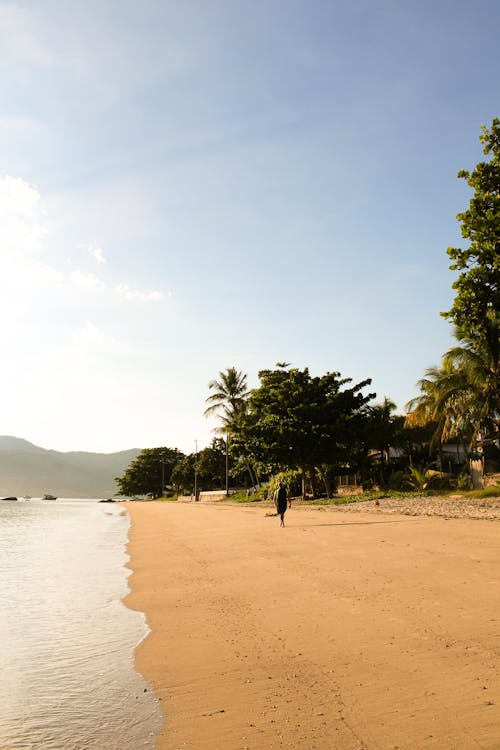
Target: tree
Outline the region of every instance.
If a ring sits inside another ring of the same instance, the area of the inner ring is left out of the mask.
[[[480,421],[477,400],[463,367],[459,366],[453,358],[444,355],[441,367],[428,368],[426,377],[419,381],[421,395],[410,401],[407,405],[409,412],[407,416],[405,426],[411,428],[433,426],[434,430],[429,447],[438,449],[440,466],[443,467],[442,444],[451,439],[458,439],[468,460]]]
[[[226,454],[225,441],[220,438],[213,438],[210,445],[200,451],[197,464],[198,478],[201,487],[205,489],[218,489],[224,484],[225,478]]]
[[[201,491],[218,489],[224,484],[225,476],[225,462],[226,456],[225,441],[220,438],[214,437],[210,445],[203,449],[197,454],[193,453],[182,457],[173,468],[171,476],[171,483],[181,491],[190,494],[194,494],[195,482],[195,470],[197,475],[197,489]],[[243,479],[246,468],[241,462],[235,462],[230,473],[231,479],[239,484],[243,483]]]
[[[435,430],[431,440],[431,447],[439,445],[451,438],[458,438],[470,437],[472,432],[470,409],[471,405],[466,403],[467,397],[465,391],[467,384],[464,375],[451,360],[445,360],[440,367],[432,367],[427,369],[424,378],[417,382],[421,392],[420,395],[409,401],[406,407],[408,412],[405,423],[405,427],[414,427],[435,424]]]
[[[463,345],[453,347],[443,356],[441,366],[427,369],[425,378],[419,381],[421,395],[411,400],[407,406],[409,411],[406,421],[408,427],[424,426],[434,422],[436,427],[431,444],[439,445],[451,438],[459,438],[467,452],[467,444],[473,448],[479,436],[497,437],[500,417],[500,347],[496,317],[488,314],[484,322],[484,335],[473,344],[460,330],[455,333]]]
[[[235,418],[244,406],[245,401],[248,395],[247,384],[247,375],[233,367],[229,367],[224,371],[219,372],[219,380],[212,380],[209,384],[209,388],[212,392],[205,401],[209,405],[204,412],[206,417],[215,413],[221,422],[220,433],[227,433],[230,429]]]
[[[316,471],[326,480],[325,467],[340,464],[347,459],[355,434],[364,418],[363,407],[375,394],[365,396],[360,391],[372,381],[366,380],[354,386],[346,388],[351,379],[341,377],[339,372],[327,373],[320,377],[312,377],[307,370],[289,369],[284,363],[275,370],[264,370],[258,373],[262,385],[250,394],[247,411],[240,416],[235,429],[237,439],[245,443],[252,459],[274,470],[300,469],[304,478],[308,472],[314,495]]]
[[[209,404],[204,413],[206,417],[216,413],[222,425],[216,430],[220,433],[225,433],[226,438],[225,463],[225,481],[226,495],[229,494],[229,436],[235,425],[236,421],[243,410],[248,396],[247,383],[247,375],[233,367],[219,372],[219,380],[211,380],[208,387],[212,392],[205,401]]]
[[[180,492],[188,494],[194,494],[195,479],[196,454],[192,453],[181,458],[175,465],[172,471],[170,479],[171,484]]]
[[[468,398],[473,406],[472,413],[474,417],[472,440],[474,441],[481,435],[498,437],[500,417],[500,349],[499,322],[497,317],[489,313],[484,322],[484,335],[474,343],[468,340],[463,333],[457,331],[457,338],[464,344],[453,347],[444,355],[443,363],[457,369],[461,374],[464,382],[461,390],[464,397]]]
[[[452,321],[462,336],[466,336],[471,345],[477,345],[485,339],[485,322],[488,318],[496,320],[496,330],[498,335],[500,312],[500,293],[499,289],[500,271],[500,119],[494,118],[490,131],[483,125],[480,140],[484,145],[483,151],[486,155],[491,154],[491,161],[478,163],[472,173],[462,169],[457,176],[465,180],[474,191],[468,210],[458,214],[457,218],[461,225],[462,236],[470,242],[469,247],[465,249],[449,247],[447,251],[453,262],[449,269],[462,272],[452,286],[457,291],[452,308],[442,315]]]
[[[171,474],[174,467],[183,456],[180,450],[164,447],[145,449],[130,463],[122,477],[115,478],[119,488],[119,493],[126,496],[151,493],[155,497],[161,496],[166,485],[170,484]]]
[[[372,405],[367,408],[367,435],[369,442],[369,447],[378,449],[380,452],[380,479],[383,486],[387,484],[388,479],[387,472],[390,456],[390,446],[394,447],[397,439],[397,435],[401,425],[401,417],[393,414],[397,406],[389,398],[384,397],[383,403]]]

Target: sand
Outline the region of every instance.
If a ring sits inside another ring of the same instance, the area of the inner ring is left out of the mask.
[[[293,508],[287,513],[285,530],[265,507],[150,502],[130,505],[131,592],[125,603],[146,613],[152,632],[136,651],[136,668],[152,683],[165,714],[163,732],[157,741],[159,750],[268,750],[279,747],[300,750],[500,750],[500,585],[500,524],[494,521],[403,515],[374,508],[350,514],[334,508]]]

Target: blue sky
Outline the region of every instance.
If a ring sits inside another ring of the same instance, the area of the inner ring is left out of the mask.
[[[109,451],[166,444],[188,452],[209,442],[214,422],[202,417],[210,379],[230,365],[247,372],[251,387],[257,384],[257,371],[284,360],[317,374],[335,370],[357,381],[371,376],[380,401],[387,394],[403,411],[426,367],[436,363],[451,343],[451,327],[438,314],[451,306],[453,278],[445,247],[462,242],[455,215],[467,206],[471,191],[455,174],[481,160],[480,127],[499,115],[500,8],[495,1],[336,2],[285,0],[163,2],[30,0],[0,4],[0,311],[3,317],[0,386],[1,431],[53,449]]]

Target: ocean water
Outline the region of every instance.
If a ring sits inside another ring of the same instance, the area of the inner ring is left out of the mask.
[[[134,648],[148,633],[144,616],[125,607],[120,599],[129,591],[126,546],[129,524],[128,512],[119,504],[100,504],[95,500],[69,500],[45,501],[33,499],[29,501],[0,502],[0,749],[81,750],[135,750],[155,747],[154,739],[162,722],[160,707],[151,688],[134,669]]]

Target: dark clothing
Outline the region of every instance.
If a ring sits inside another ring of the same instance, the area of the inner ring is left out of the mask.
[[[287,492],[285,487],[280,487],[277,494],[277,511],[279,515],[285,514],[287,507]]]

